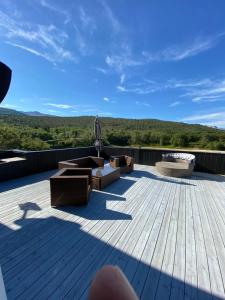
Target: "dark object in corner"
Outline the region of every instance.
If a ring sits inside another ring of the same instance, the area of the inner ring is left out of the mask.
[[[11,80],[11,76],[12,72],[10,68],[1,62],[0,63],[0,103],[2,102],[8,91],[10,84]]]

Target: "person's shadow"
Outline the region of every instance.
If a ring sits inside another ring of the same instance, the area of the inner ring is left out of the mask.
[[[92,229],[91,221],[82,221],[79,225],[73,215],[67,215],[65,219],[53,216],[45,218],[33,218],[28,226],[24,225],[18,231],[8,230],[11,231],[4,239],[4,244],[0,238],[0,263],[2,267],[3,277],[8,298],[11,299],[29,299],[33,298],[40,299],[61,299],[65,297],[67,299],[87,299],[90,284],[98,269],[107,263],[108,264],[118,265],[122,270],[129,280],[141,299],[150,299],[149,295],[153,293],[161,299],[168,299],[175,300],[187,297],[187,299],[222,299],[198,288],[168,274],[144,262],[130,254],[126,253],[121,246],[117,247],[117,241],[119,237],[114,233],[115,229],[124,232],[129,223],[120,223],[114,222],[102,227],[97,226],[104,237],[99,239],[98,233],[92,233]],[[83,222],[89,227],[90,233],[83,229]],[[111,245],[110,238],[112,235],[114,241]],[[141,280],[135,276],[141,273]],[[133,235],[132,239],[138,239],[138,236]]]
[[[23,203],[19,204],[19,208],[24,211],[23,216],[22,215],[21,219],[26,219],[27,215],[29,211],[41,211],[41,209],[36,203],[32,202],[25,202],[27,203]]]

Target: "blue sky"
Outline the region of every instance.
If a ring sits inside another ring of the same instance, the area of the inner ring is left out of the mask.
[[[12,83],[8,95],[0,106],[25,111],[35,111],[62,116],[94,115],[131,118],[149,118],[205,124],[211,126],[225,127],[225,0],[219,0],[156,0],[88,0],[15,0],[0,0],[0,60],[9,65],[13,71]]]

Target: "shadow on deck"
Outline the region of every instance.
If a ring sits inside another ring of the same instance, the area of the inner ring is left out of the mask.
[[[112,201],[126,201],[124,194],[140,178],[145,177],[154,180],[185,185],[194,185],[184,181],[158,176],[146,171],[136,170],[126,178],[122,177],[116,185],[112,184],[102,192],[93,191],[88,207],[78,208],[69,207],[58,209],[51,209],[52,216],[30,218],[26,218],[27,211],[32,210],[38,212],[41,208],[31,202],[23,204],[20,208],[24,213],[22,217],[13,222],[21,227],[15,231],[0,223],[0,233],[4,233],[0,239],[0,260],[7,293],[8,299],[60,299],[64,297],[68,299],[87,299],[90,283],[97,270],[106,264],[118,265],[126,275],[141,299],[172,299],[222,299],[163,272],[126,253],[123,248],[117,247],[117,242],[121,239],[133,240],[133,232],[128,236],[124,236],[125,230],[132,221],[132,214],[121,213],[107,208],[107,202]],[[22,179],[17,185],[13,182],[6,185],[6,190],[37,182],[37,177],[26,180]],[[53,172],[44,173],[40,180],[46,180]],[[74,221],[76,217],[84,219],[82,226]],[[86,228],[90,229],[96,226],[95,230],[90,234]],[[99,219],[103,221],[98,223]]]
[[[68,299],[77,299],[87,295],[91,281],[97,270],[106,264],[118,265],[124,272],[135,289],[141,299],[161,299],[212,299],[212,295],[168,275],[148,265],[86,232],[76,223],[67,221],[54,217],[49,217],[45,219],[30,219],[29,226],[24,226],[20,230],[11,232],[8,228],[8,235],[0,245],[1,263],[8,299],[30,299],[34,297],[37,299],[60,299],[65,296]],[[85,217],[91,211],[89,206],[84,213]],[[159,280],[164,284],[158,287]],[[108,217],[103,212],[103,219]],[[222,299],[215,296],[214,299]],[[142,276],[140,281],[138,275]],[[35,247],[35,251],[31,250]]]

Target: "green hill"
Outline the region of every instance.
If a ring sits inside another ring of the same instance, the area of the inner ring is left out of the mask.
[[[85,146],[93,145],[94,140],[93,131],[95,116],[67,117],[45,116],[28,116],[22,113],[11,110],[7,113],[6,109],[0,109],[0,144],[3,149],[13,148],[30,149],[42,149],[68,147]],[[165,121],[150,119],[143,119],[139,120],[133,119],[115,118],[103,117],[100,118],[102,126],[102,132],[104,143],[113,145],[128,146],[133,145],[148,146],[175,147],[185,147],[206,149],[221,150],[225,150],[225,131],[196,124],[192,125],[184,123]]]

